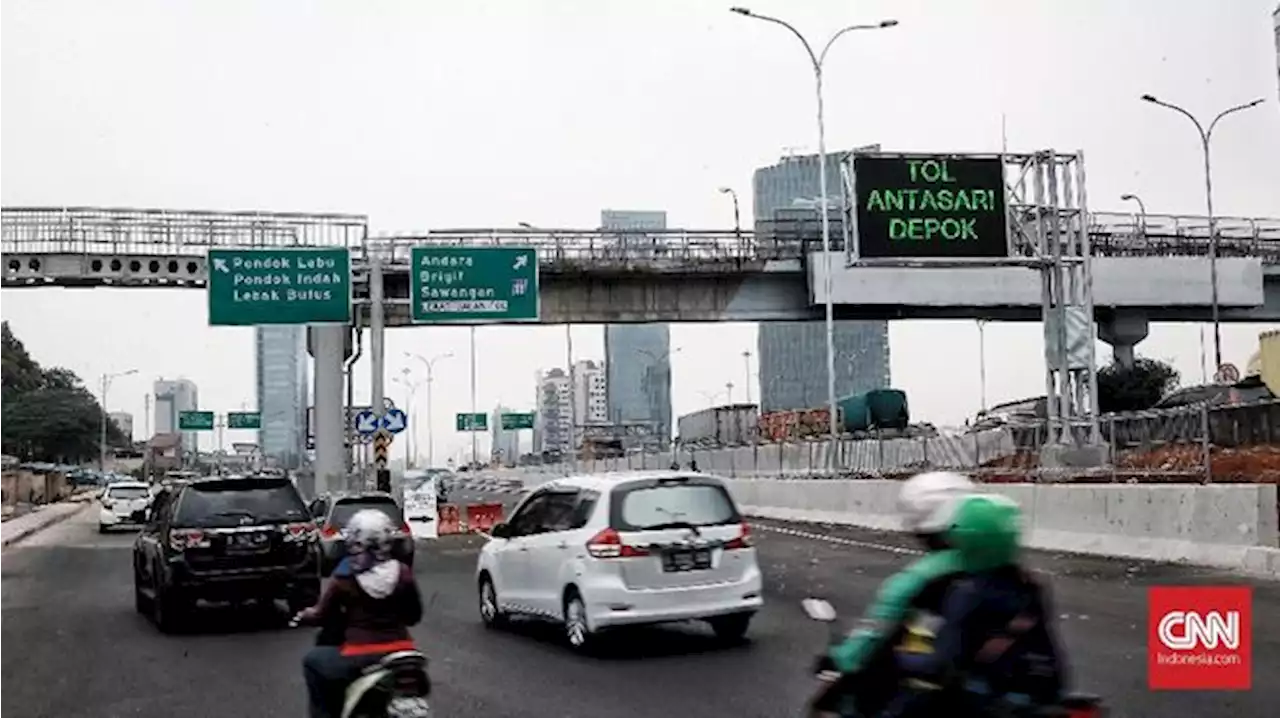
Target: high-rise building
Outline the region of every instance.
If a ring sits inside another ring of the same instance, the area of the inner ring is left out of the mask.
[[[563,369],[555,368],[538,375],[537,388],[537,415],[535,419],[535,452],[567,455],[571,452],[572,444],[570,390],[570,379]]]
[[[757,351],[762,412],[825,406],[828,400],[825,321],[808,322],[762,322],[759,326]],[[890,381],[888,327],[887,321],[837,321],[834,326],[835,372],[837,396],[845,396],[887,386]],[[778,164],[757,169],[753,178],[753,208],[757,227],[776,219],[792,217],[805,206],[812,214],[814,227],[819,226],[821,218],[813,203],[821,198],[818,155],[783,157]],[[838,216],[845,200],[841,171],[843,151],[827,155],[828,203],[833,217]],[[832,222],[831,233],[836,242],[843,234],[843,223]],[[871,151],[875,147],[858,148]]]
[[[618,324],[605,326],[605,356],[608,421],[618,424],[640,423],[649,425],[663,443],[670,439],[672,422],[670,377],[670,339],[669,326],[665,324]],[[665,230],[667,226],[666,211],[602,210],[601,215],[601,229],[622,231]],[[617,241],[626,242],[629,238],[620,234]]]
[[[609,421],[608,411],[607,376],[605,369],[600,362],[589,360],[582,360],[575,363],[573,368],[575,417],[577,424],[601,424]]]
[[[491,419],[491,432],[492,436],[491,449],[494,460],[504,465],[514,466],[520,458],[521,452],[519,431],[503,429],[501,418],[503,414],[512,413],[510,409],[500,405],[494,409]]]
[[[113,421],[125,438],[131,441],[133,440],[133,416],[130,412],[117,411],[109,413],[109,418]]]
[[[179,415],[186,411],[194,411],[199,408],[198,391],[194,382],[186,379],[167,380],[162,378],[156,381],[153,386],[154,406],[154,425],[156,435],[179,433]],[[185,451],[195,451],[198,446],[197,432],[191,431],[183,433],[182,444]]]
[[[606,382],[608,421],[617,424],[646,424],[664,445],[670,439],[672,425],[670,343],[669,326],[665,324],[609,325],[605,327]]]
[[[302,326],[276,325],[255,327],[256,392],[261,421],[258,437],[261,454],[282,468],[295,468],[301,464],[305,455],[307,435],[308,379],[308,358],[306,344],[306,328]]]

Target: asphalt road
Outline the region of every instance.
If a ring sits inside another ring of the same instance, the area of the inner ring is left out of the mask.
[[[555,630],[529,623],[505,632],[486,632],[478,622],[472,576],[479,537],[453,537],[420,546],[417,573],[429,607],[414,635],[431,658],[438,716],[482,715],[488,718],[622,716],[640,718],[794,716],[811,688],[805,673],[826,629],[805,619],[797,604],[807,594],[827,596],[850,615],[868,603],[878,583],[907,560],[908,543],[897,537],[855,530],[760,522],[757,530],[768,603],[743,645],[722,646],[701,626],[647,629],[619,635],[598,658],[581,658],[558,644]],[[282,614],[213,608],[200,612],[197,627],[187,635],[165,636],[132,610],[129,534],[98,536],[91,509],[4,551],[2,561],[3,694],[6,718],[127,716],[141,718],[305,715],[299,660],[313,638],[309,631],[284,629]],[[1254,583],[1254,690],[1249,693],[1149,693],[1145,684],[1145,585],[1241,582],[1212,572],[1148,564],[1035,554],[1031,560],[1050,580],[1078,687],[1107,695],[1117,717],[1187,716],[1246,718],[1274,715],[1280,687],[1265,677],[1280,675],[1280,584]]]

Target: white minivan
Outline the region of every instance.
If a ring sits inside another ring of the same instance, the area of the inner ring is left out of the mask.
[[[522,500],[506,523],[498,524],[478,557],[477,578],[480,615],[486,626],[499,626],[512,614],[561,622],[569,645],[582,650],[598,632],[614,627],[705,619],[720,638],[742,638],[753,615],[763,606],[762,577],[748,526],[721,479],[696,472],[648,471],[559,478],[538,487]]]
[[[101,507],[99,522],[99,531],[104,533],[113,528],[123,526],[141,527],[146,521],[146,513],[152,499],[152,495],[149,484],[135,481],[120,481],[107,485],[100,498]]]

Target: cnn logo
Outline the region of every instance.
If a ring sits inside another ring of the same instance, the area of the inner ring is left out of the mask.
[[[1161,643],[1170,650],[1215,650],[1221,647],[1231,650],[1238,650],[1241,642],[1241,617],[1239,611],[1211,611],[1204,613],[1193,611],[1170,611],[1161,618],[1157,627],[1157,634]]]
[[[1252,685],[1252,589],[1248,586],[1164,586],[1149,588],[1148,595],[1148,685],[1152,690],[1249,690]]]

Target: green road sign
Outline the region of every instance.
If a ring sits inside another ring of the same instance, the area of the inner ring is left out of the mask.
[[[212,430],[214,427],[214,413],[210,411],[184,411],[179,413],[179,429],[183,431],[189,431]]]
[[[261,429],[261,416],[259,412],[229,412],[227,415],[227,428],[232,429]]]
[[[505,413],[501,415],[501,425],[503,430],[512,430],[531,429],[534,427],[535,413]]]
[[[483,413],[460,413],[456,415],[455,430],[459,432],[476,431],[487,431],[487,415]]]
[[[350,253],[347,248],[328,249],[273,249],[251,250],[211,249],[208,253],[208,322],[214,326],[242,326],[272,324],[347,323],[351,322],[352,290]]]
[[[539,271],[536,251],[531,248],[499,247],[413,247],[411,253],[410,289],[412,322],[421,323],[468,323],[537,321],[539,317]]]

